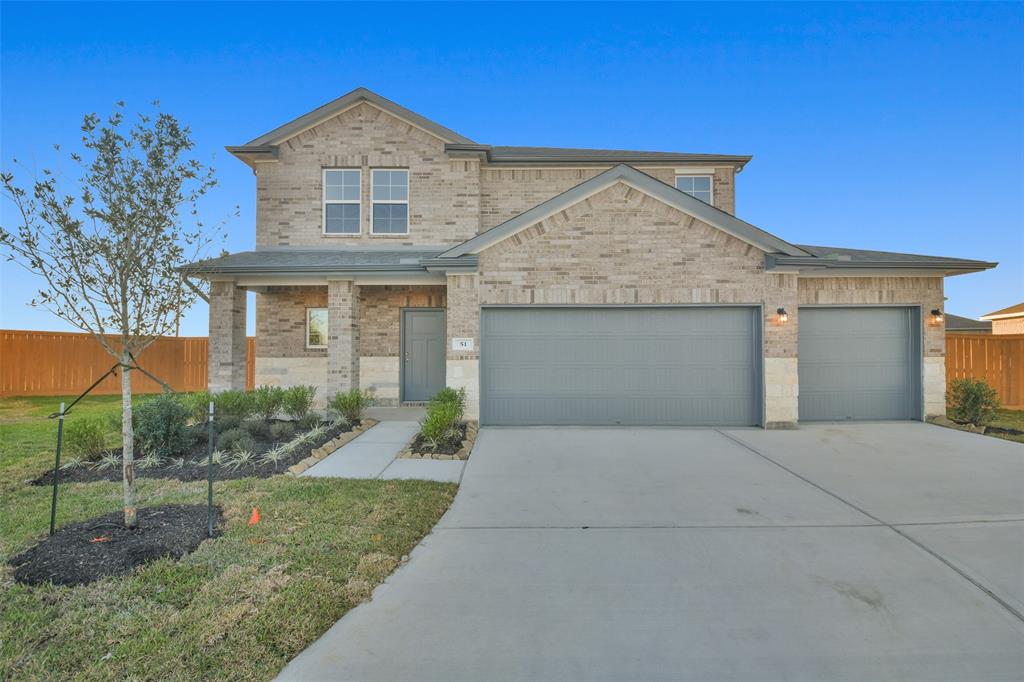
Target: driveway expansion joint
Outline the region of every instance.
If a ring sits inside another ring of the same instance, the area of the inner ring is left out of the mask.
[[[1024,623],[1024,614],[943,556],[901,530],[895,525],[887,522],[830,490],[800,474],[761,452],[751,445],[741,439],[716,428],[716,432],[797,478],[814,487],[887,528],[936,559],[988,596],[1018,620]],[[904,526],[913,524],[899,524]]]

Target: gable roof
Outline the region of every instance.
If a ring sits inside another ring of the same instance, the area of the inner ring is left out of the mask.
[[[962,331],[991,332],[992,325],[991,321],[980,321],[948,313],[945,313],[945,329],[947,332],[954,331]]]
[[[245,153],[256,148],[265,148],[277,145],[317,125],[362,102],[367,102],[449,143],[474,144],[473,141],[441,125],[371,91],[364,87],[360,87],[320,107],[258,137],[244,145],[226,148],[233,153]]]
[[[1024,302],[1002,309],[991,312],[981,316],[981,320],[987,320],[1006,319],[1018,317],[1024,317]]]
[[[751,158],[750,156],[669,152],[518,146],[495,146],[477,143],[364,87],[360,87],[314,110],[276,128],[242,145],[226,146],[227,151],[248,164],[261,161],[275,161],[278,156],[278,145],[297,135],[310,129],[362,102],[367,102],[443,140],[447,151],[480,154],[491,164],[555,164],[664,163],[684,163],[701,162],[710,164],[733,166],[738,173]]]
[[[620,164],[542,203],[507,221],[484,232],[443,253],[442,257],[450,258],[471,254],[475,254],[617,183],[621,182],[720,230],[770,253],[780,252],[792,256],[811,256],[808,252],[669,185],[628,165]]]

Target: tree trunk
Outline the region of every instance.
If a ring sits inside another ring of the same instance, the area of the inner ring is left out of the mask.
[[[130,369],[126,367],[130,362],[130,358],[125,353],[121,359],[122,364],[121,371],[122,404],[123,480],[124,523],[127,528],[134,529],[137,525],[137,515],[134,472],[134,437],[132,421],[132,395]]]

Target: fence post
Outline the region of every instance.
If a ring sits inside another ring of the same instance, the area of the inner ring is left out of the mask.
[[[210,400],[208,410],[208,486],[207,515],[208,537],[213,538],[213,456],[214,434],[214,403]]]
[[[62,441],[62,435],[65,412],[65,402],[60,404],[58,428],[55,463],[52,475],[53,482],[52,491],[51,509],[49,529],[49,535],[53,535],[55,531],[55,523],[58,487],[58,480],[60,468]]]

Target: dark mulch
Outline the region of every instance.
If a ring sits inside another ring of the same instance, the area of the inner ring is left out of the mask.
[[[1024,431],[1012,428],[1007,428],[995,426],[986,426],[986,433],[996,433],[1008,435],[1024,435]]]
[[[176,504],[138,509],[138,528],[131,530],[125,528],[121,511],[63,527],[37,545],[14,557],[10,562],[15,568],[14,577],[18,582],[35,585],[48,582],[69,586],[87,584],[106,577],[124,575],[140,565],[165,557],[178,559],[196,549],[207,536],[207,508],[203,505],[185,505]],[[221,519],[220,509],[215,508],[215,536]]]
[[[249,477],[264,478],[284,472],[291,466],[309,456],[312,451],[344,432],[351,431],[359,422],[352,424],[337,424],[315,441],[301,445],[276,463],[261,461],[258,457],[252,462],[238,467],[215,464],[213,470],[215,480],[229,480]],[[136,478],[151,479],[174,479],[184,481],[205,480],[207,476],[207,446],[205,441],[196,446],[187,458],[163,461],[159,466],[142,467],[136,458]],[[88,463],[59,471],[58,483],[79,483],[101,481],[122,481],[122,472],[120,466],[101,469]],[[259,455],[282,443],[265,438],[256,437],[255,453]],[[31,485],[52,485],[53,469],[31,481]],[[112,452],[120,454],[121,448]]]
[[[466,438],[467,423],[460,423],[458,427],[460,434],[458,438],[451,443],[442,445],[435,449],[430,448],[423,440],[422,436],[418,434],[414,440],[411,447],[411,451],[415,453],[425,453],[449,455],[454,454],[460,450],[462,442]]]

